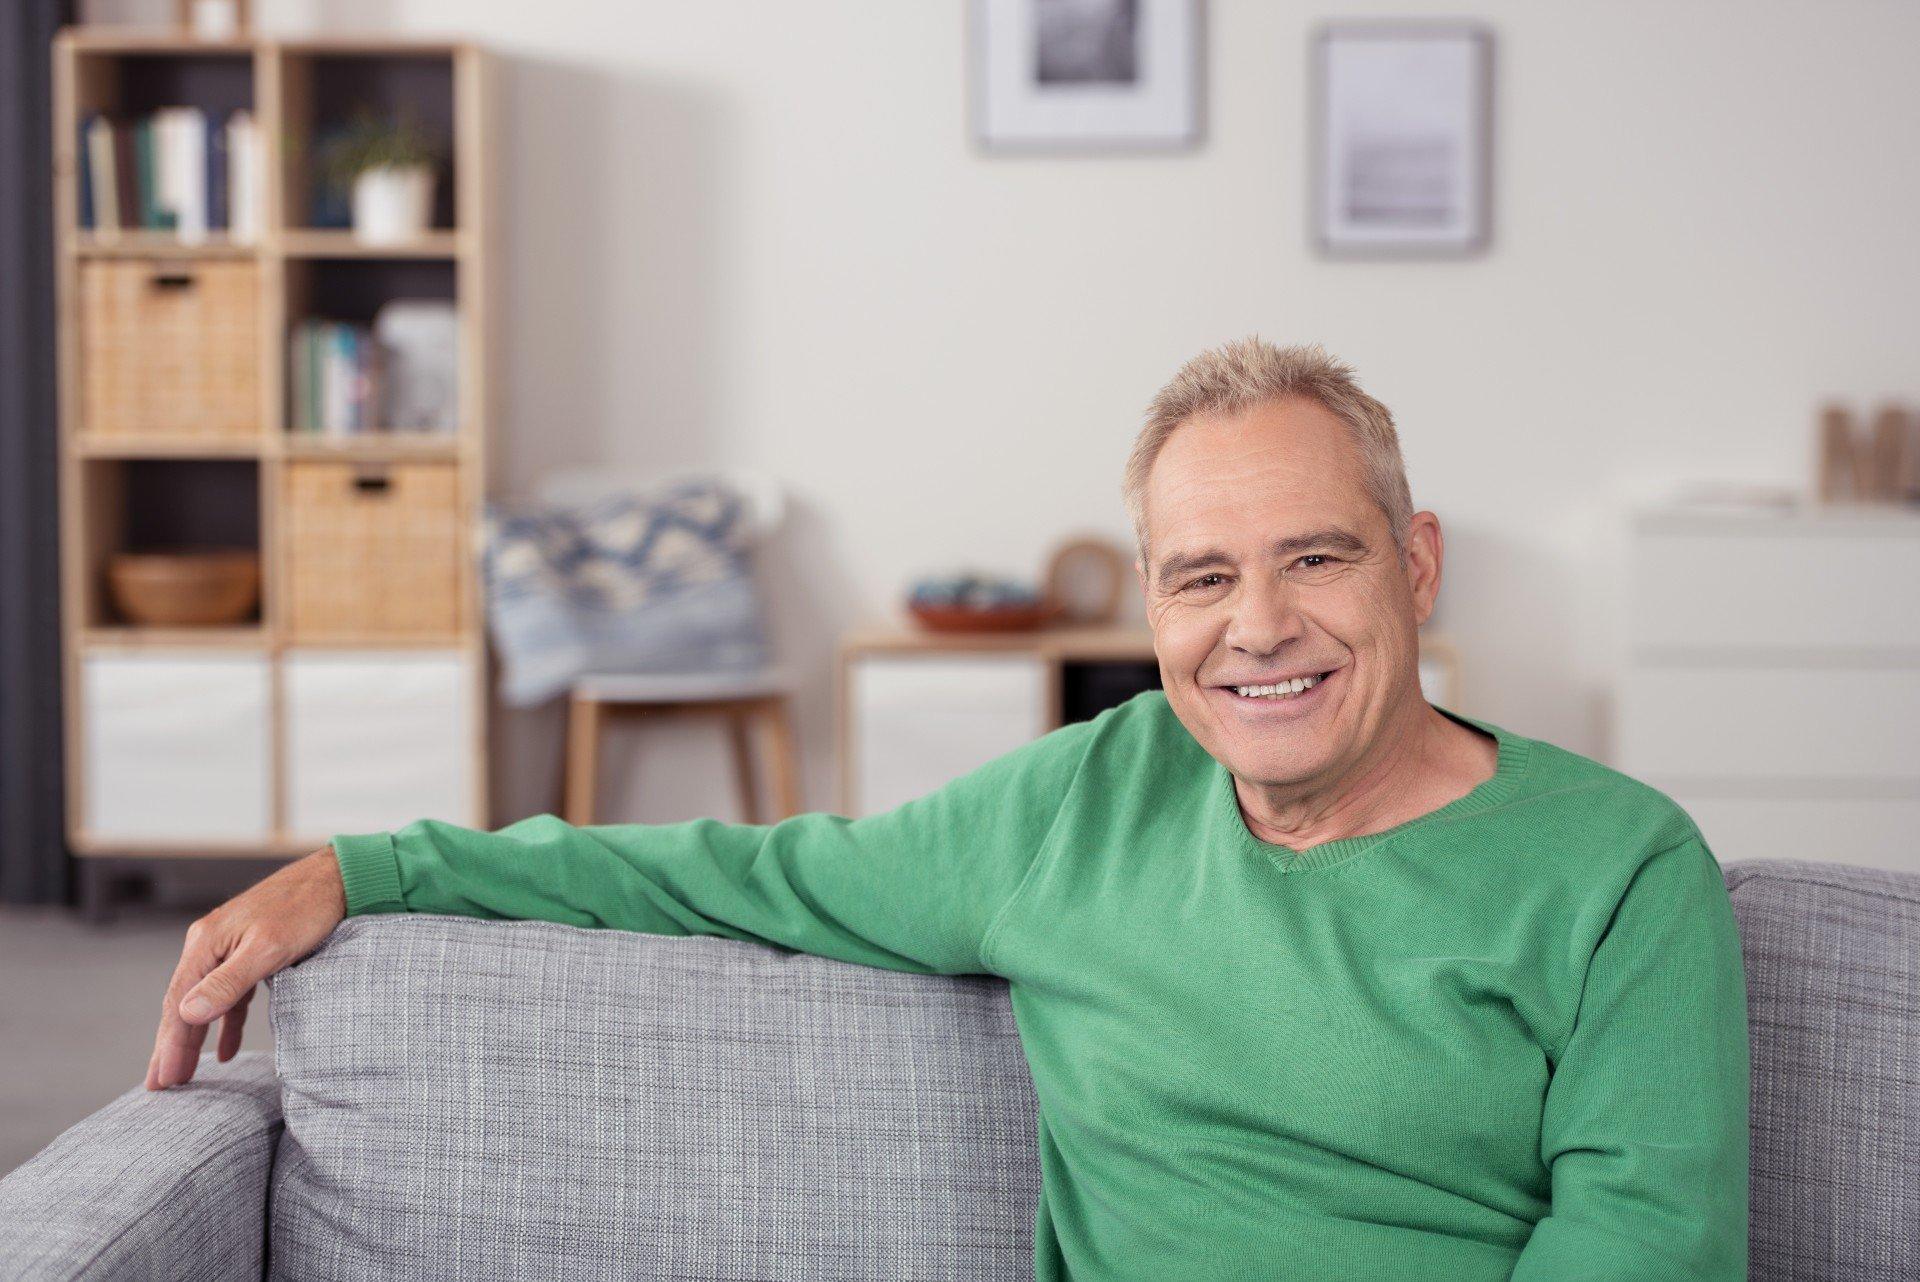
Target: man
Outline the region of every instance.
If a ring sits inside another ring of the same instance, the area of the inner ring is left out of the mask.
[[[1417,680],[1417,634],[1439,591],[1443,546],[1438,518],[1412,509],[1392,416],[1324,352],[1245,340],[1196,357],[1153,400],[1124,482],[1164,688],[1058,730],[895,810],[857,820],[816,812],[761,826],[713,822],[575,828],[544,815],[489,834],[424,820],[394,832],[343,836],[195,923],[168,994],[147,1085],[187,1081],[210,1021],[225,1014],[218,1055],[231,1056],[255,982],[317,947],[346,912],[429,911],[754,940],[896,970],[1006,976],[1040,1105],[1036,1277],[1144,1280],[1327,1276],[1349,1279],[1737,1279],[1746,1276],[1748,1075],[1745,984],[1732,909],[1715,859],[1686,813],[1661,793],[1568,751],[1426,703]]]

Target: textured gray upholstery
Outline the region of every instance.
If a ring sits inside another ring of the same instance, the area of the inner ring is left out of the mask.
[[[1038,1183],[1034,1098],[1002,981],[883,971],[742,942],[416,915],[349,919],[322,950],[274,979],[271,1004],[287,1128],[272,1180],[272,1277],[290,1279],[533,1277],[689,1279],[935,1279],[980,1282],[1029,1278]]]
[[[1026,1279],[1038,1178],[1031,1087],[1001,982],[880,971],[743,943],[430,916],[380,916],[346,921],[323,948],[271,982],[280,1098],[259,1055],[202,1070],[186,1090],[127,1093],[0,1184],[0,1278],[258,1278],[267,1202],[272,1277],[310,1279],[550,1276],[667,1279]],[[1753,1075],[1751,1277],[1758,1281],[1920,1279],[1920,877],[1813,862],[1747,862],[1724,866],[1746,954]]]
[[[1760,1282],[1793,1279],[1869,1282],[1920,1279],[1920,877],[1809,861],[1744,861],[1724,868],[1739,925],[1747,974],[1751,1063],[1750,1277]]]
[[[140,1084],[60,1135],[46,1149],[0,1181],[0,1279],[139,1279],[151,1282],[223,1282],[262,1276],[268,1175],[281,1124],[273,1065],[264,1052],[244,1052],[224,1066],[205,1054],[191,1084],[163,1092],[148,1092]],[[144,1065],[132,1065],[129,1074],[138,1077]]]

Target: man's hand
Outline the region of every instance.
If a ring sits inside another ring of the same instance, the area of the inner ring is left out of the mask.
[[[210,1024],[224,1014],[217,1059],[224,1063],[238,1053],[246,1012],[258,982],[315,950],[346,915],[344,886],[333,849],[329,846],[288,865],[194,922],[188,929],[182,956],[168,987],[145,1087],[154,1091],[191,1080]]]

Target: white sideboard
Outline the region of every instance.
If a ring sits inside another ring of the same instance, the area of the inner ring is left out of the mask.
[[[1631,517],[1626,663],[1616,705],[1615,765],[1674,797],[1695,818],[1719,860],[1787,856],[1920,871],[1920,511],[1874,505],[1811,505],[1787,510],[1642,509]]]

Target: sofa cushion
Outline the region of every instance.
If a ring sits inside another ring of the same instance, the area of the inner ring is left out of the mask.
[[[1752,1090],[1750,1277],[1760,1282],[1782,1279],[1920,1279],[1920,876],[1806,861],[1744,861],[1727,865],[1725,874],[1741,933],[1748,988]]]
[[[1002,980],[889,972],[747,943],[427,915],[351,917],[319,951],[269,981],[285,1123],[270,1196],[271,1277],[289,1279],[531,1277],[693,1279],[1029,1279],[1039,1177],[1034,1099]]]

